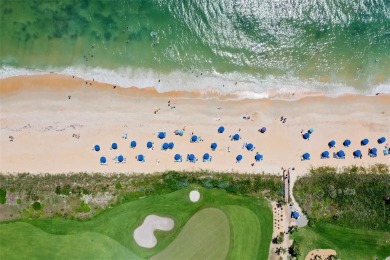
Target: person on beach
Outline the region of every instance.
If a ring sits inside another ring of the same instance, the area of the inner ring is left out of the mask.
[[[170,105],[170,101],[168,101],[168,108]]]
[[[228,152],[230,152],[230,145],[228,148]]]

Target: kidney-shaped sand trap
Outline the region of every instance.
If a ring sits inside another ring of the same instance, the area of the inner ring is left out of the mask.
[[[170,218],[157,216],[158,215],[150,215],[145,218],[143,224],[134,230],[133,236],[137,244],[142,247],[149,248],[153,248],[157,243],[157,239],[154,235],[155,230],[169,231],[173,229],[174,225],[174,221]]]
[[[189,195],[190,199],[192,202],[196,202],[199,201],[200,197],[200,195],[199,191],[195,190],[194,190],[192,191],[191,191]]]

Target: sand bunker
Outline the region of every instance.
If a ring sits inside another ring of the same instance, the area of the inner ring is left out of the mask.
[[[135,229],[133,236],[137,244],[142,247],[149,248],[153,248],[157,244],[157,240],[154,235],[154,231],[156,230],[169,231],[173,229],[174,225],[174,221],[170,218],[162,217],[155,215],[148,215],[145,219],[141,226]]]
[[[200,195],[199,191],[195,190],[194,190],[192,191],[191,191],[189,195],[190,199],[192,202],[196,202],[199,201],[200,197]]]
[[[336,251],[331,249],[317,249],[310,251],[306,257],[305,260],[323,259],[327,259],[330,255],[336,256]]]

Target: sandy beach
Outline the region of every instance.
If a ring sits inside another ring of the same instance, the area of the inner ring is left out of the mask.
[[[366,166],[376,163],[390,163],[390,156],[383,156],[383,149],[390,137],[390,95],[367,96],[347,95],[336,97],[315,96],[291,100],[231,100],[227,97],[216,97],[194,96],[187,93],[172,92],[160,94],[152,89],[122,88],[63,75],[49,74],[41,76],[20,76],[0,80],[1,127],[0,134],[0,173],[28,172],[37,173],[96,172],[150,173],[169,170],[210,170],[214,171],[259,173],[263,172],[281,174],[281,168],[295,167],[293,177],[305,173],[310,166],[336,166],[359,165]],[[346,152],[346,159],[333,159],[332,154],[342,149]],[[174,142],[174,149],[165,151],[160,149],[163,142]],[[193,153],[199,160],[195,163],[185,162],[187,153]],[[309,140],[304,140],[301,133],[311,128],[315,129]],[[378,148],[378,157],[372,158],[367,155],[368,148]],[[253,152],[243,149],[244,142],[252,142],[256,148]],[[191,133],[201,137],[204,141],[190,144]],[[127,163],[115,163],[113,157],[123,154]],[[362,159],[354,159],[352,152],[359,148],[363,155]],[[212,162],[202,162],[202,155],[207,152],[212,156]],[[321,159],[320,154],[327,149],[331,153],[331,159]],[[255,162],[254,157],[257,151],[265,157],[263,161]],[[173,156],[177,153],[183,155],[183,162],[174,162]],[[242,138],[238,141],[231,141],[229,135],[239,133]],[[159,131],[167,132],[167,136],[162,141],[156,137]],[[301,155],[306,152],[311,154],[311,160],[301,161]],[[145,155],[145,163],[138,162],[134,157],[139,154]],[[99,160],[102,155],[107,158],[108,165],[100,165]],[[336,141],[336,148],[329,149],[327,144],[332,139]],[[154,150],[146,149],[147,140],[154,142]],[[377,139],[384,135],[388,140],[383,144],[378,144]],[[360,142],[364,138],[371,140],[367,146],[361,146]],[[342,143],[346,139],[353,141],[349,147],[343,147]],[[210,145],[213,141],[218,144],[216,151],[211,151]],[[175,135],[173,131],[185,129],[183,136]],[[220,135],[217,131],[219,126],[225,126],[225,132]],[[113,141],[119,145],[117,150],[109,149]],[[137,147],[133,149],[128,146],[132,140],[137,142]],[[100,152],[92,150],[95,144],[101,145]],[[243,157],[242,162],[236,163],[236,158],[240,153]],[[264,134],[257,131],[262,127],[268,128]],[[282,116],[286,119],[285,124],[279,120]],[[127,133],[127,139],[121,137]],[[249,115],[249,119],[242,118]]]

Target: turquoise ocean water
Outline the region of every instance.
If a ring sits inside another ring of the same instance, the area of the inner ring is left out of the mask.
[[[355,93],[372,94],[376,92],[390,92],[390,0],[384,0],[218,0],[1,0],[0,5],[0,70],[2,78],[13,75],[54,71],[126,86],[154,86],[161,92],[173,90],[239,92],[245,93],[249,97],[263,97],[272,92],[320,91],[328,94]]]

